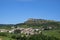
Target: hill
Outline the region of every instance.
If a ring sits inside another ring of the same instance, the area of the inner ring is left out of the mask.
[[[10,28],[15,25],[11,24],[0,24],[0,29],[12,29]]]
[[[29,27],[38,28],[42,28],[40,27],[45,28],[49,28],[50,27],[54,29],[60,29],[60,22],[58,21],[51,20],[39,19],[35,19],[31,18],[29,19],[23,23],[13,24],[0,24],[0,28],[6,28],[7,29],[13,27],[11,26],[18,27]]]
[[[29,19],[23,23],[16,24],[16,26],[23,27],[42,27],[46,28],[51,27],[55,29],[59,28],[60,30],[60,22],[58,21],[49,20],[39,19],[35,19],[31,18]]]

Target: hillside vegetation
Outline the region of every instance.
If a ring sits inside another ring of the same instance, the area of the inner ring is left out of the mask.
[[[25,27],[35,27],[33,28],[38,27],[42,27],[46,28],[51,27],[55,29],[60,29],[60,22],[56,21],[49,20],[39,19],[29,19],[23,23],[16,24],[16,26]]]

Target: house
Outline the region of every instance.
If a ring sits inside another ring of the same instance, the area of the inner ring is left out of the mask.
[[[14,30],[16,29],[13,29],[8,31],[10,33],[14,33]]]
[[[27,35],[31,35],[34,34],[34,30],[31,28],[26,28],[20,32]]]

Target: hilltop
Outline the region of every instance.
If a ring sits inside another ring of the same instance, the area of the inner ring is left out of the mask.
[[[25,27],[45,27],[43,28],[51,27],[55,29],[58,28],[60,28],[60,22],[59,21],[49,20],[39,19],[35,19],[31,18],[29,19],[23,23],[16,24],[16,26]]]

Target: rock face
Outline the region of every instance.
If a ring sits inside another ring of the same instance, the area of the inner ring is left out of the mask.
[[[31,23],[40,24],[48,22],[47,20],[41,19],[31,19],[33,18],[29,19],[24,23],[28,23],[26,24]]]

